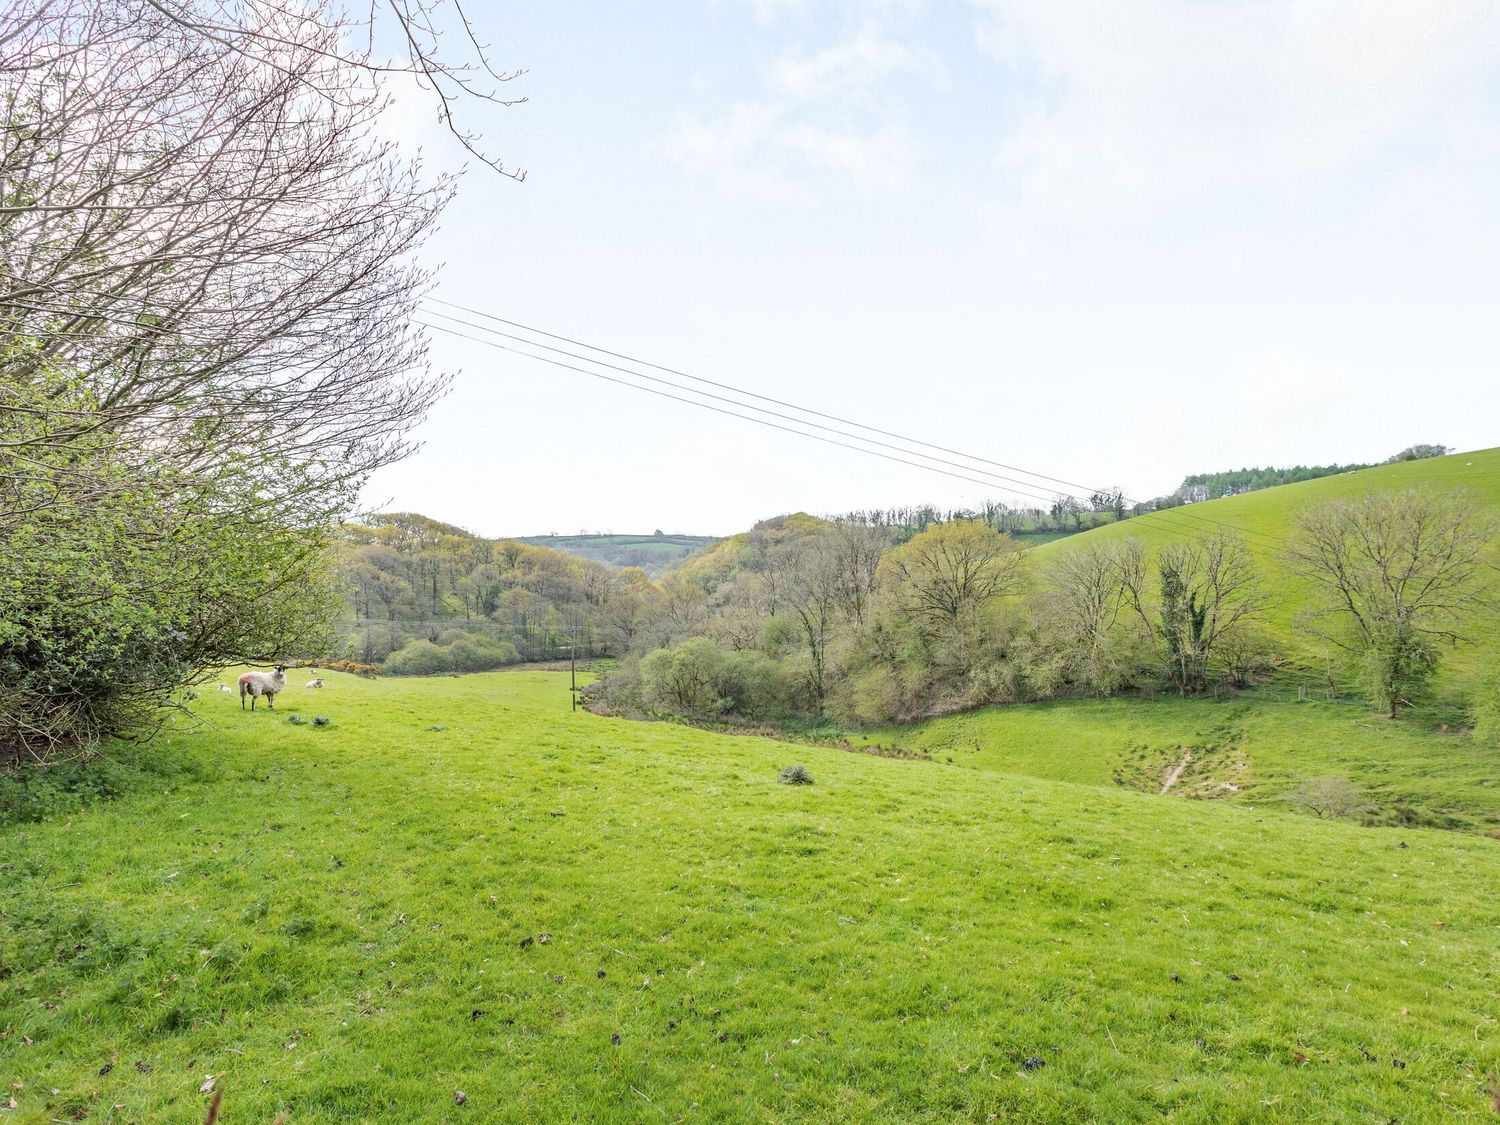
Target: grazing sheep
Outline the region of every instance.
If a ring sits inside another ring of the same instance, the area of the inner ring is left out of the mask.
[[[305,687],[309,689],[321,689],[324,685],[323,679],[320,677],[311,680],[306,683]]]
[[[220,682],[216,687],[219,692],[228,694],[234,691],[226,684]]]
[[[286,688],[286,665],[277,665],[273,673],[256,672],[246,673],[239,677],[239,691],[243,710],[247,693],[251,698],[250,710],[254,711],[256,702],[263,694],[267,699],[269,709],[274,709],[274,695]]]

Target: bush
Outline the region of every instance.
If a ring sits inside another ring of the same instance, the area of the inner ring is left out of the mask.
[[[655,651],[640,660],[638,692],[642,706],[652,711],[698,718],[711,718],[732,714],[761,719],[786,711],[792,692],[786,672],[763,653],[752,651],[721,651],[707,638],[699,637],[672,648]]]
[[[460,634],[448,647],[455,670],[462,672],[474,672],[491,670],[505,665],[519,662],[519,654],[514,644],[475,634]]]
[[[1289,802],[1310,812],[1321,818],[1332,818],[1350,817],[1371,812],[1372,808],[1361,790],[1347,779],[1334,777],[1311,778],[1301,783],[1288,797]]]
[[[452,652],[427,640],[414,640],[390,655],[384,663],[384,672],[394,675],[431,675],[449,673],[455,670]]]
[[[782,784],[799,785],[809,785],[814,784],[814,779],[805,766],[798,764],[784,767],[778,775],[778,779]]]
[[[367,666],[382,662],[408,642],[409,637],[401,628],[393,624],[369,624],[349,634],[346,643],[346,651],[350,659]]]
[[[343,672],[367,678],[377,678],[382,670],[376,665],[359,663],[351,660],[328,660],[324,661],[306,661],[300,662],[295,666]]]

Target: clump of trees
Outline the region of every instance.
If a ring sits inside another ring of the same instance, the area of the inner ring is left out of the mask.
[[[1057,555],[1040,574],[1030,565],[1028,549],[982,520],[937,521],[901,542],[884,526],[797,516],[765,521],[670,574],[642,613],[645,620],[616,651],[623,659],[604,691],[606,706],[695,716],[888,722],[980,704],[1169,685],[1190,693],[1242,671],[1253,623],[1264,608],[1247,551],[1229,535],[1208,536],[1153,553],[1133,539],[1090,544]]]
[[[621,660],[602,693],[606,707],[706,718],[874,723],[901,721],[981,704],[1150,689],[1191,694],[1254,683],[1285,659],[1265,623],[1271,597],[1256,557],[1232,529],[1217,528],[1152,549],[1136,538],[1086,539],[1054,549],[1044,566],[1033,566],[1031,550],[983,520],[941,520],[910,536],[885,525],[793,515],[763,522],[611,604],[611,652]],[[1390,713],[1430,679],[1440,648],[1463,638],[1466,619],[1484,603],[1481,565],[1494,528],[1467,498],[1437,493],[1374,494],[1305,511],[1286,558],[1329,597],[1307,627],[1345,647],[1353,664],[1365,670],[1372,697]]]
[[[1386,464],[1412,461],[1450,455],[1454,448],[1439,444],[1423,444],[1419,443],[1408,447],[1386,459]]]
[[[488,539],[413,513],[389,513],[346,524],[340,533],[338,573],[348,599],[337,648],[341,655],[367,663],[383,663],[385,671],[397,674],[477,671],[523,660],[553,660],[575,651],[583,657],[625,647],[618,642],[631,636],[645,603],[660,597],[658,589],[639,569],[617,570],[603,563],[516,541]]]

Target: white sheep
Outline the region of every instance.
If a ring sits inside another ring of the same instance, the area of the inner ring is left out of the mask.
[[[324,683],[323,679],[320,677],[308,681],[305,686],[308,689],[319,689],[323,687]]]
[[[254,711],[256,702],[263,694],[267,699],[269,708],[274,710],[274,696],[286,687],[286,665],[277,665],[273,673],[253,672],[242,674],[238,679],[241,702],[243,711],[247,693],[251,698],[250,710]]]
[[[230,694],[233,690],[226,684],[220,682],[217,686],[217,690],[222,693]]]

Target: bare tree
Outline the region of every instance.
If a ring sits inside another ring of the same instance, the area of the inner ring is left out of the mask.
[[[119,682],[88,662],[106,651],[150,667],[131,680],[144,700],[217,661],[265,657],[312,640],[309,591],[320,585],[327,525],[349,510],[370,471],[410,453],[409,432],[446,385],[427,365],[425,338],[411,317],[431,278],[413,259],[455,186],[377,138],[391,66],[350,45],[374,31],[319,3],[218,4],[208,0],[18,0],[0,22],[0,592],[0,663],[23,670],[5,685],[25,706],[0,708],[20,724],[0,728],[0,742],[74,706],[45,684],[60,682],[60,660],[86,676],[72,683],[73,698],[99,698]],[[396,0],[388,18],[406,29],[405,71],[433,79],[434,6]],[[77,730],[85,740],[111,730],[121,711],[107,704]],[[81,645],[87,635],[119,638],[114,648]],[[437,82],[440,100],[456,89]]]
[[[1144,568],[1145,549],[1137,539],[1088,543],[1057,553],[1047,571],[1038,622],[1042,641],[1038,652],[1051,658],[1044,663],[1057,666],[1056,676],[1099,694],[1109,694],[1129,678],[1133,661],[1139,657],[1140,628],[1131,612],[1131,592]]]
[[[802,537],[790,542],[783,548],[782,595],[784,605],[797,620],[810,658],[809,685],[815,702],[821,705],[826,693],[826,656],[828,643],[838,618],[840,599],[845,590],[843,559],[836,539],[830,533],[816,536]]]
[[[1222,529],[1192,540],[1168,544],[1159,550],[1154,564],[1159,587],[1155,599],[1149,594],[1144,556],[1136,559],[1124,570],[1127,594],[1137,617],[1157,639],[1167,675],[1180,692],[1202,691],[1221,644],[1264,614],[1265,598],[1251,557],[1242,539]]]
[[[857,627],[864,624],[878,588],[878,570],[881,559],[892,543],[887,529],[843,521],[834,525],[828,535],[839,574],[836,601],[839,610],[846,620]]]
[[[932,526],[887,554],[881,566],[901,614],[932,638],[952,643],[960,660],[965,659],[983,610],[1001,596],[1021,592],[1026,581],[1024,555],[1018,544],[979,521],[957,520]]]
[[[1372,807],[1361,790],[1347,779],[1336,777],[1308,778],[1287,796],[1288,802],[1298,807],[1304,808],[1320,818],[1333,819],[1354,816],[1373,811]]]
[[[1363,658],[1370,687],[1378,703],[1394,718],[1400,706],[1423,687],[1438,665],[1439,646],[1456,644],[1465,638],[1471,613],[1489,607],[1490,599],[1479,577],[1487,548],[1495,533],[1495,521],[1465,494],[1410,490],[1401,492],[1377,492],[1313,506],[1303,512],[1287,556],[1290,565],[1317,586],[1324,603],[1305,618],[1309,629],[1348,652]]]

